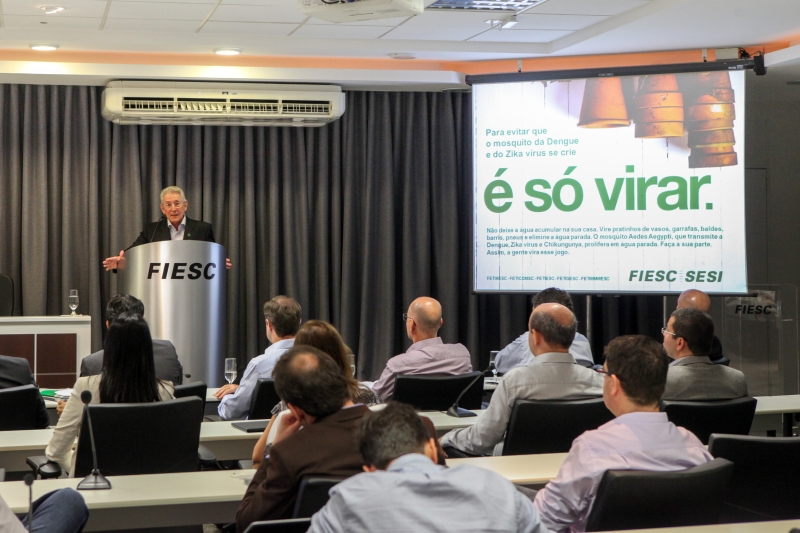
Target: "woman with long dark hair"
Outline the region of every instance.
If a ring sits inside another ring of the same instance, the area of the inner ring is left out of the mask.
[[[52,436],[46,451],[47,458],[59,463],[64,471],[72,471],[72,447],[81,425],[83,409],[81,394],[85,389],[92,393],[91,403],[144,403],[173,399],[173,387],[171,383],[156,379],[151,335],[147,324],[141,316],[133,313],[123,313],[111,319],[106,337],[102,373],[98,375],[79,378],[73,387],[70,399],[67,403]]]

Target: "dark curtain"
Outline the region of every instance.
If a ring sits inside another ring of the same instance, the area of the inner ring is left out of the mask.
[[[304,317],[331,321],[357,355],[360,379],[376,379],[388,358],[409,346],[401,316],[413,298],[427,294],[441,301],[444,311],[443,340],[468,345],[476,367],[486,366],[489,350],[498,349],[525,330],[530,304],[526,295],[472,295],[471,95],[457,92],[433,93],[349,92],[345,116],[321,128],[157,126],[118,126],[105,121],[100,114],[101,87],[0,85],[0,270],[15,279],[16,315],[55,315],[67,313],[67,290],[78,289],[81,297],[79,312],[92,315],[94,350],[102,345],[104,307],[116,290],[115,276],[104,272],[100,261],[130,245],[146,222],[158,219],[159,190],[175,183],[187,192],[190,216],[213,224],[217,241],[225,245],[235,267],[229,272],[227,354],[239,359],[240,369],[267,346],[261,305],[274,294],[290,294],[302,304]],[[655,332],[661,324],[661,297],[596,298],[593,307],[594,348],[598,359],[604,343],[620,332]],[[579,297],[575,303],[580,321],[584,322],[585,302]]]

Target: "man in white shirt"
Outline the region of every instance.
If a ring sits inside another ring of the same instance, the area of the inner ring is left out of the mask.
[[[534,357],[529,348],[528,342],[529,332],[526,331],[497,354],[495,360],[495,367],[499,373],[504,374],[515,368],[526,366],[532,362]],[[587,338],[576,331],[572,343],[569,348],[569,352],[579,365],[591,368],[594,364],[591,348]],[[543,290],[534,296],[532,302],[534,308],[545,303],[557,303],[566,307],[574,313],[571,297],[566,291],[554,287],[550,287]]]
[[[669,422],[665,413],[659,412],[659,404],[666,382],[668,359],[661,345],[648,337],[637,335],[616,338],[607,346],[604,370],[603,398],[606,406],[617,418],[595,430],[586,432],[575,440],[565,461],[556,477],[535,495],[534,504],[547,528],[554,532],[584,532],[600,482],[606,470],[676,471],[697,466],[713,459],[699,440],[690,432]]]
[[[259,379],[272,377],[272,372],[279,358],[294,345],[294,338],[299,328],[301,321],[301,308],[298,302],[287,296],[280,295],[273,298],[264,304],[264,313],[266,325],[266,335],[271,344],[262,355],[255,357],[249,362],[238,386],[234,384],[223,385],[214,395],[222,400],[218,407],[218,415],[224,420],[232,420],[247,419],[250,403]]]
[[[466,533],[490,531],[499,533],[504,532],[547,533],[529,499],[525,497],[506,479],[488,470],[468,465],[446,468],[435,464],[437,456],[435,439],[431,438],[420,417],[411,406],[390,402],[384,410],[364,415],[359,433],[359,448],[365,463],[364,472],[339,483],[330,492],[330,499],[326,506],[313,516],[310,533],[367,533],[381,531],[456,531]]]

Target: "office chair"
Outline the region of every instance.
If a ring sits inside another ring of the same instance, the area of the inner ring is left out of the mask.
[[[698,401],[684,401],[662,400],[661,405],[661,411],[666,413],[670,421],[694,433],[703,444],[708,444],[711,433],[716,433],[740,435],[748,435],[755,412],[757,400],[751,397],[744,397],[730,400]]]
[[[9,431],[38,429],[37,422],[38,409],[41,398],[39,389],[32,384],[22,386],[0,389],[0,424],[0,431]]]
[[[274,381],[270,378],[260,378],[254,391],[251,400],[248,416],[248,420],[255,420],[270,419],[272,416],[272,410],[281,400],[275,389]]]
[[[250,524],[244,533],[306,533],[310,527],[311,523],[311,518],[304,518],[302,519],[291,519],[267,521],[255,522]]]
[[[461,392],[481,373],[477,371],[459,375],[398,375],[396,378],[393,396],[394,401],[412,405],[415,409],[423,411],[427,410],[442,411],[447,410],[455,401]],[[483,379],[478,379],[464,395],[459,403],[459,407],[467,409],[481,409],[483,388]]]
[[[714,456],[732,461],[734,465],[731,485],[723,509],[722,522],[739,522],[794,519],[800,517],[800,445],[800,437],[762,437],[713,434],[709,440],[708,450]]]
[[[680,471],[662,472],[611,470],[605,472],[599,485],[595,501],[588,518],[586,531],[605,531],[717,524],[734,467],[732,462],[723,459],[716,459],[702,465]]]
[[[201,381],[184,384],[174,386],[174,394],[175,399],[187,397],[197,397],[201,398],[203,407],[203,413],[205,413],[207,390],[207,385]],[[215,454],[205,446],[200,444],[198,448],[198,456],[202,470],[211,469],[217,469],[219,466]],[[204,415],[200,422],[206,420]]]
[[[337,484],[347,478],[338,476],[303,476],[300,483],[297,497],[292,516],[294,518],[309,518],[325,506],[329,499],[329,491]]]
[[[548,453],[562,453],[570,451],[573,440],[586,431],[595,429],[614,419],[614,415],[605,406],[602,397],[593,399],[564,401],[542,400],[517,400],[512,410],[504,442],[502,455],[518,455]]]
[[[12,316],[14,307],[14,284],[12,278],[6,275],[0,273],[0,316]]]
[[[167,401],[121,404],[90,404],[97,456],[98,468],[106,476],[168,473],[197,471],[199,466],[198,451],[202,410],[202,401],[194,397]],[[84,477],[93,470],[92,453],[87,421],[84,415],[78,440],[73,477]],[[35,472],[45,478],[61,476],[60,467],[43,456],[28,457],[27,462]]]

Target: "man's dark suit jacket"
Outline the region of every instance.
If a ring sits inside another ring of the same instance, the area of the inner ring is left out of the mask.
[[[138,237],[128,249],[144,244],[152,242],[167,241],[171,240],[171,234],[168,226],[170,222],[164,218],[156,222],[148,223]],[[184,236],[184,240],[189,240],[215,242],[212,226],[208,223],[191,219],[187,215]]]
[[[363,471],[363,460],[358,447],[356,432],[368,408],[361,404],[341,410],[322,419],[273,445],[266,459],[262,462],[249,486],[237,512],[236,523],[238,531],[242,532],[254,521],[291,518],[301,477],[307,475],[351,476]]]
[[[183,378],[183,369],[178,357],[174,346],[170,341],[154,339],[152,341],[156,376],[158,379],[171,382],[175,385],[181,385]],[[84,358],[81,363],[80,377],[83,377],[100,374],[102,370],[104,351],[103,349]]]
[[[30,366],[27,360],[22,358],[0,355],[0,389],[15,387],[31,384],[38,386],[31,371]],[[37,406],[36,429],[48,428],[49,424],[49,418],[43,398],[38,395],[37,402]]]

